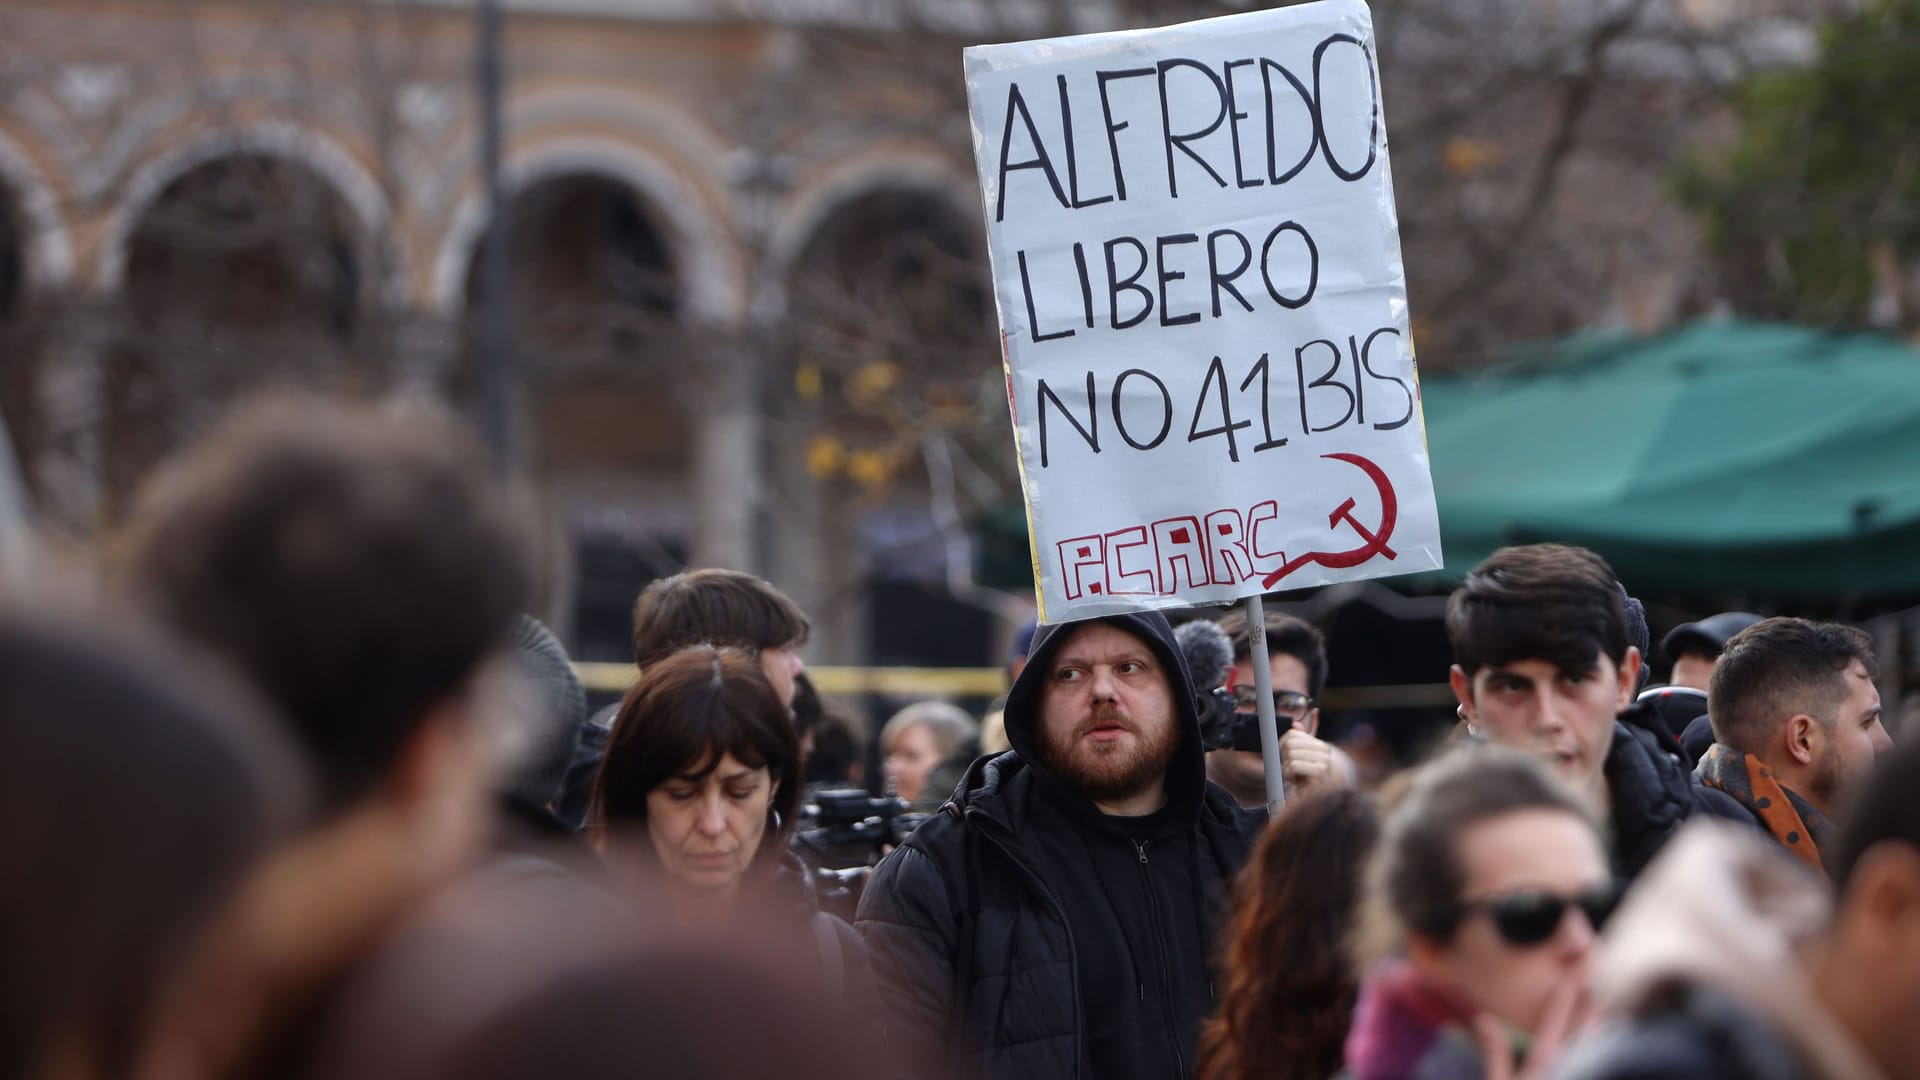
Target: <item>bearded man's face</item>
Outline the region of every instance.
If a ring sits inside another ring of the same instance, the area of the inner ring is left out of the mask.
[[[1108,623],[1095,621],[1076,629],[1054,653],[1041,702],[1038,742],[1042,762],[1054,775],[1097,803],[1119,801],[1146,791],[1162,781],[1179,742],[1178,716],[1173,695],[1174,676],[1144,641]]]

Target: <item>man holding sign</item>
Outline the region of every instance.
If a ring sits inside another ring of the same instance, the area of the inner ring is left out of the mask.
[[[1225,791],[1206,781],[1198,711],[1186,664],[1165,617],[1154,610],[1041,628],[1027,663],[1009,692],[1004,719],[1013,751],[974,762],[951,801],[881,863],[863,893],[857,921],[891,1012],[888,1032],[909,1059],[959,1064],[961,1074],[994,1077],[1165,1077],[1191,1075],[1200,1023],[1215,1007],[1210,958],[1229,882],[1242,863],[1263,817],[1239,809]]]

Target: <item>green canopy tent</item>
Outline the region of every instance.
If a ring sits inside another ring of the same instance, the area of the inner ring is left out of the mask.
[[[1449,573],[1462,574],[1501,544],[1551,540],[1582,544],[1602,553],[1634,590],[1672,594],[1755,594],[1785,597],[1920,594],[1920,352],[1884,336],[1732,321],[1703,321],[1651,339],[1584,334],[1494,373],[1424,379],[1424,411]]]

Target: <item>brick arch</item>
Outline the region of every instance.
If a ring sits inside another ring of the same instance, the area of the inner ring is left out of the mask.
[[[0,132],[0,191],[8,201],[25,236],[23,247],[19,254],[24,275],[22,286],[24,291],[64,286],[72,280],[75,262],[71,232],[60,210],[60,199],[30,154],[6,132]]]
[[[145,214],[172,183],[198,167],[235,155],[260,155],[283,159],[305,168],[324,180],[352,216],[357,235],[353,239],[367,278],[379,295],[391,303],[401,300],[401,279],[392,273],[389,228],[392,213],[380,185],[350,152],[330,136],[308,127],[281,121],[267,121],[236,127],[212,130],[171,146],[142,163],[122,187],[122,196],[107,220],[93,284],[103,293],[117,292],[124,282],[129,248]]]
[[[767,280],[755,299],[754,318],[775,322],[787,313],[788,285],[795,263],[819,231],[840,212],[875,194],[921,194],[952,211],[961,223],[977,222],[980,211],[978,192],[971,173],[943,153],[916,149],[879,151],[851,159],[800,188],[787,202],[769,237]],[[984,257],[984,236],[979,239]]]
[[[504,166],[502,179],[509,200],[543,181],[586,174],[611,180],[626,188],[666,240],[670,266],[681,290],[683,317],[695,322],[737,323],[744,309],[745,290],[726,227],[690,182],[658,154],[641,145],[622,139],[600,136],[576,136],[555,139],[518,149]],[[466,274],[490,219],[484,193],[474,192],[459,203],[439,244],[432,268],[430,301],[435,311],[447,316],[457,315],[464,306]]]

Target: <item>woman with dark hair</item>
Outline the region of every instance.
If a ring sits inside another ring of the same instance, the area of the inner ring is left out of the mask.
[[[1593,808],[1533,755],[1501,747],[1473,746],[1453,750],[1410,776],[1389,803],[1366,880],[1359,948],[1362,963],[1372,965],[1362,987],[1346,1049],[1348,1075],[1355,1080],[1454,1080],[1541,1075],[1586,1018],[1586,987],[1597,934],[1617,896]]]
[[[872,978],[863,944],[848,924],[820,910],[807,873],[785,854],[800,804],[803,784],[798,739],[785,707],[752,652],[700,644],[683,649],[648,667],[620,704],[608,747],[595,782],[588,827],[623,893],[642,905],[668,899],[672,917],[688,929],[770,924],[785,928],[784,939],[817,957],[823,984],[851,1008],[872,1016]]]
[[[786,710],[753,657],[744,650],[702,645],[681,649],[648,668],[621,703],[594,789],[588,824],[617,877],[666,884],[682,919],[702,921],[725,916],[743,888],[757,892],[778,868],[797,812],[802,788],[798,739]]]
[[[190,662],[154,643],[105,627],[4,614],[0,626],[0,759],[6,766],[0,789],[0,1077],[108,1078],[154,1075],[190,1055],[200,1063],[191,1075],[216,1075],[215,1063],[178,1045],[203,1016],[230,1004],[181,993],[180,979],[264,855],[295,826],[307,807],[307,781],[291,754],[242,700],[192,675]]]
[[[1371,796],[1353,789],[1333,788],[1292,801],[1264,833],[1234,884],[1234,918],[1223,955],[1221,1011],[1201,1032],[1200,1080],[1326,1080],[1339,1070],[1358,985],[1347,946],[1351,918],[1359,898],[1362,869],[1379,833],[1379,817]]]

